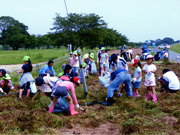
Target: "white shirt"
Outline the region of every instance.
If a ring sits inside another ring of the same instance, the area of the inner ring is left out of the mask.
[[[167,72],[163,75],[163,77],[164,79],[169,82],[169,89],[174,90],[179,90],[180,85],[179,87],[180,83],[178,78],[173,71],[169,71]]]
[[[145,64],[143,68],[143,70],[147,71],[148,73],[145,74],[145,80],[150,80],[155,79],[155,77],[154,73],[151,72],[151,73],[148,72],[157,70],[156,66],[153,64],[150,65],[146,64]]]
[[[128,70],[128,66],[127,63],[125,59],[121,57],[118,57],[117,63],[116,66],[117,69],[123,69]]]
[[[138,54],[137,56],[136,54],[135,59],[140,60],[140,56]]]
[[[74,67],[79,67],[79,63],[78,56],[74,57],[78,60],[76,61],[74,61],[73,66]]]
[[[131,53],[132,55],[132,49],[130,49],[129,48],[128,53]]]

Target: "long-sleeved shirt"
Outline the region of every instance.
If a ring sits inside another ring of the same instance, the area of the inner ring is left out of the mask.
[[[55,71],[54,71],[53,67],[48,67],[50,66],[47,65],[43,66],[39,72],[39,74],[45,75],[45,73],[49,73],[51,75],[55,75]]]
[[[64,75],[68,76],[70,78],[77,76],[78,76],[76,72],[72,69],[71,69],[70,73],[67,73],[65,69],[64,71]]]
[[[116,72],[115,70],[113,74],[112,74],[110,79],[111,81],[115,79],[117,74],[121,73],[119,72],[124,72],[128,70],[122,69],[117,69]]]
[[[68,81],[63,81],[59,83],[57,83],[56,88],[58,86],[62,86],[66,87],[68,91],[71,91],[73,100],[75,105],[79,104],[78,103],[75,92],[74,84],[72,82]]]

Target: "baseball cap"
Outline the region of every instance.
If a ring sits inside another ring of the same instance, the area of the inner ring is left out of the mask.
[[[74,53],[70,52],[69,55],[72,55]]]
[[[6,74],[3,78],[3,79],[8,80],[12,79],[11,78],[9,74]]]
[[[93,60],[94,56],[94,53],[90,53],[90,56]]]
[[[105,50],[105,47],[102,47],[101,50]]]
[[[63,74],[63,72],[60,72],[58,75],[58,77],[61,77]]]
[[[24,56],[23,61],[29,61],[30,57],[28,56]]]
[[[72,82],[75,82],[77,86],[80,86],[80,79],[77,77],[73,77],[72,80]]]
[[[134,64],[140,62],[136,59],[132,59],[131,62],[130,66],[133,66]]]
[[[86,65],[87,65],[84,61],[82,64],[83,69]]]
[[[73,54],[76,55],[77,55],[77,51],[74,51]]]

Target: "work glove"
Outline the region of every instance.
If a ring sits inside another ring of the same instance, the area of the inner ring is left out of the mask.
[[[160,78],[162,77],[158,77],[158,80],[162,79]]]
[[[105,63],[107,62],[103,62],[103,66]]]
[[[3,93],[4,93],[3,89],[1,88],[0,87],[0,92]]]
[[[79,108],[79,104],[77,104],[75,105],[78,110]]]
[[[137,79],[135,77],[134,79],[133,77],[132,82],[135,83]]]

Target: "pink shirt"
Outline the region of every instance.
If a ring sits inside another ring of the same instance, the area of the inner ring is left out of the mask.
[[[69,57],[68,62],[68,64],[72,66],[73,68],[74,61],[73,57]]]
[[[57,87],[58,86],[62,86],[66,87],[68,91],[71,91],[73,100],[75,105],[79,104],[78,103],[75,92],[74,86],[72,82],[68,81],[62,81],[64,82],[60,82],[55,86]]]
[[[60,77],[61,80],[66,81],[70,81],[69,77],[65,75],[64,75]]]

